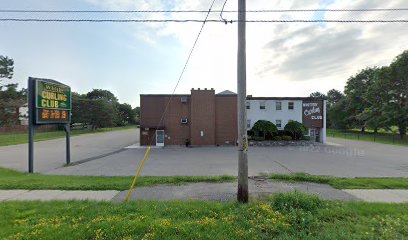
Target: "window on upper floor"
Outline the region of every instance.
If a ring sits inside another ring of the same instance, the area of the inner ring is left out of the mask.
[[[265,102],[260,102],[260,109],[266,109]]]
[[[246,103],[246,109],[250,109],[250,102],[248,100]]]
[[[276,102],[276,110],[282,110],[282,102]]]
[[[250,129],[251,127],[251,121],[249,118],[247,121],[247,129]]]
[[[294,108],[294,102],[289,102],[288,104],[288,108],[289,110],[293,110]]]
[[[282,121],[280,120],[276,120],[276,126],[277,128],[281,128],[282,126]]]

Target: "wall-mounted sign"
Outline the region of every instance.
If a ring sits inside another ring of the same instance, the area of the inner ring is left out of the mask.
[[[312,100],[310,101],[303,101],[302,106],[302,114],[303,124],[308,127],[323,128],[323,121],[324,113],[323,104],[323,100]]]
[[[70,87],[52,80],[36,79],[35,82],[35,113],[36,117],[35,120],[35,124],[65,124],[70,122],[71,100],[71,91]]]

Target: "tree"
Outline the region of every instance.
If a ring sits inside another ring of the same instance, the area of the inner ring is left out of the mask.
[[[86,95],[88,99],[92,99],[95,100],[99,99],[103,99],[110,102],[118,102],[118,100],[114,94],[107,90],[99,89],[93,89],[92,91],[87,93]]]
[[[346,103],[345,99],[341,99],[341,100],[337,102],[330,107],[327,112],[327,125],[331,127],[332,128],[343,129],[347,129],[349,126],[348,115],[346,111]]]
[[[96,130],[98,128],[111,127],[115,126],[115,122],[117,121],[117,115],[116,110],[113,104],[102,99],[93,99],[88,102],[88,105],[90,114],[90,118],[89,120],[92,127],[92,130]]]
[[[335,89],[332,89],[328,91],[327,96],[327,107],[329,108],[340,101],[345,97],[343,93]]]
[[[284,130],[284,131],[288,132],[292,137],[292,139],[297,140],[298,140],[303,137],[306,130],[306,128],[302,123],[295,121],[290,121],[285,125]]]
[[[12,125],[19,124],[19,108],[25,104],[27,100],[26,89],[17,90],[19,84],[8,84],[4,86],[0,86],[0,125]]]
[[[349,78],[346,84],[344,93],[346,94],[346,110],[349,116],[348,120],[352,125],[360,127],[362,132],[365,132],[366,122],[364,118],[361,118],[361,113],[368,107],[370,103],[363,97],[366,93],[370,87],[373,82],[374,76],[378,68],[374,67],[375,68],[367,68],[362,70],[354,76]]]
[[[387,113],[389,117],[392,117],[392,121],[398,128],[401,139],[406,135],[408,123],[408,49],[401,54],[397,56],[390,66],[391,70],[390,76],[388,79],[384,78],[385,83],[389,88],[388,92],[389,100],[387,104]]]
[[[140,124],[140,107],[136,107],[133,109],[135,116],[135,124]]]
[[[119,125],[123,126],[130,123],[133,124],[135,124],[136,118],[136,112],[132,109],[131,105],[127,104],[128,103],[124,103],[122,104],[118,104],[118,108],[119,116],[118,120]]]
[[[278,129],[277,129],[276,125],[269,121],[265,120],[258,120],[254,125],[251,130],[254,132],[256,136],[262,136],[265,140],[267,135],[273,136],[273,135],[278,133]]]
[[[314,92],[310,94],[309,97],[316,98],[326,99],[326,95],[320,92]]]
[[[13,75],[14,67],[14,61],[6,56],[4,56],[0,55],[0,82],[1,80],[1,79],[6,78],[11,79]]]

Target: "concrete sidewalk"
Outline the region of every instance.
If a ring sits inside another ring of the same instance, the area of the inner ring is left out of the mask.
[[[61,200],[86,200],[105,201],[109,201],[113,199],[119,192],[114,190],[102,191],[78,191],[76,190],[72,191],[62,190],[0,190],[0,201],[26,201],[38,200],[42,201]]]
[[[258,197],[267,196],[279,192],[300,191],[316,195],[323,199],[330,200],[353,201],[379,202],[386,203],[408,203],[408,190],[371,189],[343,190],[339,190],[323,184],[309,183],[299,183],[272,181],[257,180],[249,179],[249,189],[251,197]],[[193,200],[204,201],[236,201],[236,183],[194,183],[182,185],[160,185],[149,187],[138,187],[134,189],[131,196],[131,200],[184,200],[189,201]],[[101,191],[43,190],[0,190],[0,201],[30,201],[37,200],[41,201],[62,200],[83,200],[106,201],[122,202],[129,191],[117,191],[113,190]]]

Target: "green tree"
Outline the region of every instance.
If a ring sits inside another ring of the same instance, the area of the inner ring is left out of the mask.
[[[132,109],[131,105],[127,104],[128,103],[124,103],[122,104],[118,104],[118,108],[119,116],[118,121],[119,119],[119,125],[123,126],[129,124],[135,124],[136,118],[136,112]]]
[[[344,95],[341,91],[334,89],[332,89],[328,91],[327,96],[327,107],[329,108],[343,99],[344,99],[345,96]]]
[[[349,127],[348,114],[346,111],[346,103],[345,99],[342,99],[337,102],[333,104],[329,109],[328,107],[327,116],[327,125],[331,127],[332,128],[342,129],[346,129]]]
[[[326,99],[327,98],[325,94],[322,93],[317,91],[318,92],[314,92],[309,95],[309,97],[316,98]]]
[[[27,100],[26,89],[17,90],[19,84],[8,84],[4,86],[0,86],[0,125],[12,125],[19,124],[19,119],[20,115],[18,110],[25,104]]]
[[[6,56],[4,56],[0,55],[0,81],[4,78],[12,79],[14,68],[14,61]]]
[[[265,120],[258,120],[254,125],[251,130],[255,133],[256,136],[260,136],[266,139],[267,135],[273,136],[273,135],[278,133],[278,129],[277,129],[276,125],[269,121]]]
[[[135,124],[140,124],[140,107],[136,107],[133,109],[135,116]]]
[[[347,82],[345,88],[344,92],[346,96],[346,110],[348,114],[349,118],[348,120],[353,126],[360,127],[362,132],[365,132],[366,124],[366,119],[361,117],[361,115],[367,107],[371,104],[363,97],[367,92],[374,80],[374,76],[378,68],[376,67],[374,68],[367,68],[362,70],[354,76],[350,77]]]
[[[290,121],[285,125],[284,130],[284,131],[288,132],[292,137],[292,139],[297,140],[298,140],[303,137],[305,132],[306,132],[306,128],[302,123],[295,121]]]
[[[90,115],[90,119],[89,120],[92,127],[92,130],[96,130],[98,128],[111,127],[115,126],[115,124],[117,121],[117,115],[116,110],[114,104],[107,101],[103,99],[92,99],[92,100],[88,102],[89,111]]]
[[[98,89],[93,89],[92,91],[87,93],[86,95],[88,99],[98,100],[99,99],[103,99],[110,102],[118,102],[118,100],[114,94],[108,90]]]
[[[401,138],[402,138],[406,135],[408,123],[408,49],[401,54],[397,56],[390,66],[391,70],[391,75],[388,79],[384,78],[385,83],[383,84],[389,86],[388,97],[389,95],[389,100],[387,104],[387,116],[392,118],[391,122],[395,124],[398,128],[399,133]]]

